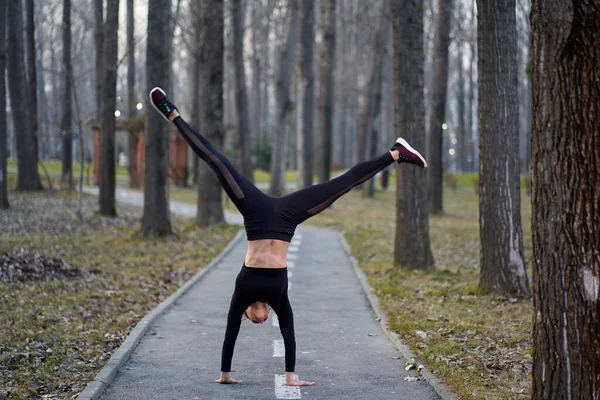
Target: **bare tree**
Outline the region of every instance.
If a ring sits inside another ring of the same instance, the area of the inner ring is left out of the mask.
[[[400,0],[392,2],[393,36],[394,44],[395,130],[411,143],[416,149],[423,148],[425,143],[424,124],[424,94],[423,90],[424,74],[423,29],[423,0]],[[427,197],[426,193],[427,181],[426,172],[422,169],[404,165],[397,168],[396,209],[396,231],[394,253],[394,265],[414,269],[434,268],[434,261],[430,246]]]
[[[7,143],[8,137],[7,133],[6,108],[6,82],[5,78],[6,66],[6,52],[4,46],[0,50],[0,209],[5,209],[9,208],[7,176]],[[7,7],[7,2],[0,2],[0,43],[5,44]]]
[[[202,4],[204,0],[195,0],[193,10],[192,8],[193,22],[194,43],[191,50],[192,60],[191,68],[192,82],[192,107],[191,126],[199,132],[203,132],[200,125],[202,119],[201,112],[202,112],[201,101],[203,97],[201,90],[202,59],[203,55],[202,50],[202,28],[204,23],[202,14],[203,10]],[[193,174],[192,183],[198,183],[198,175],[200,158],[196,154],[192,152],[193,162]]]
[[[23,4],[21,0],[8,1],[7,59],[12,61],[7,64],[9,90],[16,144],[18,173],[16,189],[22,191],[43,190],[37,166],[38,158],[36,151],[36,143],[29,114],[29,105],[24,57],[23,18]]]
[[[62,140],[62,155],[61,182],[72,190],[73,182],[73,164],[72,155],[73,149],[72,142],[72,91],[71,86],[73,73],[71,55],[71,0],[63,0],[63,91],[61,112],[62,112],[61,122]]]
[[[314,8],[314,0],[302,0],[300,3],[300,27],[299,38],[301,42],[299,54],[298,104],[297,151],[298,188],[310,187],[313,183],[313,165],[314,161],[313,150],[313,130],[315,87],[314,58],[314,46],[315,36],[314,21],[315,17]]]
[[[34,9],[34,0],[26,0],[26,43],[25,48],[26,52],[27,82],[29,101],[29,116],[31,119],[33,139],[35,143],[35,150],[36,157],[39,157],[38,132],[39,119],[38,118],[37,95],[36,53],[35,36]]]
[[[134,32],[135,21],[134,14],[134,0],[127,0],[127,56],[128,60],[127,65],[127,115],[129,119],[134,118],[136,110],[135,81],[135,68],[136,70],[135,59]],[[139,182],[132,177],[133,173],[133,158],[136,153],[134,147],[137,143],[136,136],[138,132],[129,131],[128,136],[128,167],[130,179],[130,187],[136,187]]]
[[[450,42],[450,32],[452,17],[452,0],[438,0],[438,10],[436,22],[436,30],[434,58],[433,104],[429,122],[429,180],[431,211],[434,215],[443,213],[443,167],[442,163],[443,149],[443,135],[444,131],[442,125],[445,120],[446,98],[448,75],[448,53]]]
[[[332,156],[332,138],[334,126],[334,87],[335,81],[334,77],[335,65],[336,43],[336,0],[321,0],[321,12],[323,16],[323,36],[318,58],[319,72],[318,76],[319,82],[318,86],[317,109],[317,138],[320,138],[321,151],[316,153],[321,157],[316,163],[319,181],[324,182],[330,179]]]
[[[95,95],[96,101],[96,117],[99,121],[101,117],[102,82],[103,78],[102,64],[103,65],[104,37],[104,20],[103,11],[104,7],[103,4],[104,0],[93,0],[94,14],[94,31],[95,53],[95,77],[96,91]]]
[[[201,81],[201,88],[203,96],[200,126],[202,130],[201,132],[218,151],[223,148],[224,141],[223,100],[224,44],[224,0],[212,0],[209,6],[206,1],[202,3],[202,15],[203,21],[201,31],[201,43],[202,55],[200,59]],[[208,226],[222,223],[224,219],[222,204],[222,188],[215,174],[205,162],[199,163],[198,184],[197,225]]]
[[[297,0],[289,0],[289,22],[286,42],[282,44],[282,48],[280,54],[280,60],[275,92],[276,100],[276,129],[275,136],[273,140],[273,150],[271,160],[271,176],[269,194],[273,196],[281,196],[285,194],[285,170],[287,150],[287,140],[286,127],[289,123],[289,119],[293,110],[293,103],[291,99],[291,82],[296,59],[298,32],[298,5]]]
[[[533,114],[532,137],[533,195],[532,200],[533,288],[534,321],[533,340],[533,382],[532,399],[598,399],[600,392],[600,267],[600,153],[600,86],[597,81],[600,68],[600,6],[598,2],[573,2],[533,0],[531,10],[532,90]]]
[[[481,152],[479,189],[480,193],[480,238],[481,242],[480,287],[485,290],[498,293],[510,293],[520,296],[529,296],[528,278],[525,269],[520,207],[518,136],[519,128],[517,78],[517,57],[515,0],[477,0],[478,22],[478,69],[480,146]]]
[[[169,137],[168,124],[158,112],[147,112],[146,118],[144,205],[142,224],[142,234],[152,236],[161,236],[171,233],[171,225],[169,203]],[[167,40],[170,34],[171,0],[150,0],[148,7],[148,34],[146,64],[146,92],[150,92],[152,88],[161,85],[169,86],[170,59],[169,55],[171,40]]]
[[[237,134],[240,164],[240,172],[251,181],[253,181],[253,169],[250,155],[251,133],[250,120],[248,108],[248,103],[245,71],[244,64],[244,28],[245,14],[243,5],[241,0],[230,0],[232,17],[234,72],[235,100],[237,112]]]
[[[107,0],[106,20],[104,31],[104,45],[102,71],[103,69],[101,108],[101,128],[99,174],[99,200],[100,214],[108,216],[116,216],[115,181],[115,122],[116,94],[118,41],[118,24],[119,0]]]

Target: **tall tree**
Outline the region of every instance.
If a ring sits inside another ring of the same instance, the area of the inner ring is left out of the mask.
[[[4,45],[5,41],[6,29],[7,2],[0,2],[0,43],[3,44],[0,48],[0,134],[0,209],[5,209],[9,207],[7,176],[7,143],[8,137],[7,133],[6,108],[6,82],[5,78],[6,74],[6,51]]]
[[[201,74],[201,85],[203,97],[200,126],[203,134],[217,150],[222,150],[224,143],[224,107],[223,84],[224,62],[224,0],[214,0],[208,5],[206,1],[202,2],[201,14],[204,21],[201,30],[201,41],[202,55],[200,59]],[[215,174],[205,162],[199,163],[198,182],[197,226],[209,226],[224,222],[224,215],[222,205],[222,188]]]
[[[118,26],[119,0],[107,0],[106,19],[104,31],[103,69],[101,108],[101,128],[99,174],[99,200],[100,214],[108,216],[116,216],[115,181],[115,120],[116,98],[117,62],[118,46]]]
[[[280,52],[280,62],[275,91],[276,105],[276,132],[274,133],[273,146],[271,161],[271,176],[269,194],[273,196],[283,196],[285,193],[285,172],[287,149],[287,134],[286,129],[293,110],[293,103],[291,99],[291,83],[293,75],[296,58],[298,33],[298,5],[297,0],[289,0],[289,21],[286,41],[282,44],[282,48]]]
[[[244,31],[245,11],[241,0],[230,0],[232,19],[233,43],[235,102],[236,105],[238,142],[240,171],[243,175],[251,181],[253,181],[253,171],[250,154],[251,134],[250,120],[248,108],[248,98],[244,62]]]
[[[318,86],[317,109],[317,136],[320,140],[320,152],[316,152],[321,157],[316,164],[319,182],[324,182],[330,179],[332,156],[332,138],[334,126],[334,87],[335,81],[334,77],[335,65],[336,43],[336,0],[321,0],[321,12],[323,19],[322,41],[319,53],[318,61],[319,71],[318,76],[319,82]]]
[[[202,15],[203,9],[202,5],[204,0],[195,0],[193,9],[191,9],[194,23],[193,25],[194,33],[194,42],[191,51],[192,58],[190,72],[192,76],[192,101],[191,126],[199,132],[203,132],[200,125],[202,111],[201,102],[203,97],[201,92],[202,56],[203,58],[202,47],[202,37],[203,17]],[[198,184],[199,158],[196,154],[192,152],[193,173],[192,182]]]
[[[62,142],[62,156],[61,179],[62,184],[67,186],[71,189],[73,185],[73,165],[72,154],[73,150],[72,129],[72,93],[71,84],[73,80],[73,75],[71,55],[71,0],[63,0],[63,72],[63,91],[61,111],[62,113],[61,120]]]
[[[103,4],[104,0],[93,0],[94,14],[94,33],[95,55],[95,79],[96,91],[95,95],[96,105],[96,117],[99,121],[101,118],[101,110],[102,88],[103,73],[102,68],[103,62],[104,40],[104,6]]]
[[[597,81],[600,68],[600,2],[590,2],[534,0],[531,7],[532,92],[533,112],[531,149],[533,172],[532,222],[533,304],[535,314],[533,336],[533,382],[532,399],[597,399],[600,394],[600,235],[600,126],[600,86]]]
[[[314,110],[315,86],[314,59],[314,48],[315,36],[314,21],[315,17],[314,8],[314,0],[302,0],[300,3],[300,28],[299,37],[300,41],[299,62],[298,97],[298,113],[297,146],[298,188],[310,187],[313,183],[313,165],[314,161],[313,150],[313,132]]]
[[[443,167],[442,163],[443,149],[443,132],[442,125],[445,120],[446,98],[448,75],[448,53],[450,42],[450,32],[452,17],[452,0],[438,0],[438,11],[436,21],[436,30],[434,56],[433,102],[429,123],[429,180],[431,210],[432,214],[441,214],[443,210]]]
[[[499,293],[510,293],[520,296],[526,296],[530,293],[523,255],[523,240],[520,207],[518,134],[519,130],[517,78],[517,57],[515,0],[477,0],[478,24],[477,32],[478,62],[478,83],[479,89],[478,112],[480,135],[480,172],[479,191],[481,256],[479,285],[483,290]]]
[[[26,53],[27,81],[29,104],[29,116],[31,119],[33,140],[35,144],[35,150],[36,157],[39,157],[39,143],[38,145],[39,124],[37,98],[36,48],[34,13],[34,0],[26,0],[26,43],[25,47]]]
[[[424,82],[423,21],[423,0],[398,0],[392,2],[393,36],[394,45],[395,131],[401,135],[415,148],[422,149],[425,143],[424,126],[424,97],[423,86]],[[394,253],[394,265],[414,269],[434,268],[434,261],[430,246],[427,198],[427,178],[425,170],[411,166],[403,165],[396,169],[397,180],[396,197],[396,231]]]
[[[33,135],[32,123],[29,117],[29,104],[24,56],[23,19],[23,4],[21,0],[8,1],[7,59],[12,61],[7,64],[8,80],[16,146],[18,175],[16,189],[22,191],[43,190],[37,166],[38,161],[36,141]]]
[[[145,140],[144,206],[141,231],[144,235],[155,236],[161,236],[171,233],[171,224],[169,204],[169,138],[168,124],[158,112],[147,112],[145,124],[146,135]],[[169,88],[170,62],[170,36],[171,0],[150,0],[148,6],[148,33],[146,63],[146,92],[150,92],[153,87],[164,85]]]
[[[127,56],[128,60],[127,65],[127,115],[129,119],[134,118],[136,111],[135,80],[135,68],[136,70],[135,59],[134,32],[135,19],[134,16],[134,0],[127,0]],[[133,170],[133,159],[136,153],[133,147],[137,145],[136,136],[138,132],[130,131],[128,133],[128,165],[130,180],[130,187],[136,187],[138,184],[137,179],[133,179],[132,176],[135,172]]]

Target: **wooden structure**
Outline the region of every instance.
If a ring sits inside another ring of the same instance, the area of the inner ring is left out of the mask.
[[[127,131],[128,145],[128,161],[128,165],[130,180],[130,187],[139,187],[144,185],[145,138],[144,123],[143,118],[136,119],[116,124],[116,131]],[[174,130],[170,135],[169,166],[169,175],[171,184],[180,186],[184,186],[185,180],[185,173],[188,155],[188,145],[184,138]],[[100,147],[100,125],[96,123],[91,125],[94,133],[93,174],[93,180],[94,186],[98,184],[99,159]]]

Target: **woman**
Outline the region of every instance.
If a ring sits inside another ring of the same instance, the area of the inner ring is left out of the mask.
[[[243,315],[255,323],[264,323],[268,317],[268,305],[277,313],[285,349],[285,370],[286,384],[290,386],[311,385],[315,383],[294,379],[295,355],[295,341],[293,315],[287,292],[287,250],[297,225],[322,211],[354,187],[369,179],[393,162],[415,164],[421,167],[428,166],[424,158],[401,138],[384,154],[372,160],[358,164],[339,177],[295,192],[279,198],[269,196],[262,192],[236,170],[226,158],[214,149],[208,141],[190,127],[181,117],[177,109],[168,99],[163,89],[155,88],[149,94],[151,103],[166,119],[174,124],[198,156],[208,163],[215,173],[227,194],[243,216],[248,240],[248,249],[243,266],[237,278],[227,319],[227,325],[222,353],[221,376],[217,383],[242,383],[230,376],[233,351]]]

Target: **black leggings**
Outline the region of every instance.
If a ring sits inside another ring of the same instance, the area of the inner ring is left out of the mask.
[[[181,117],[177,117],[173,122],[197,155],[205,161],[213,169],[225,191],[244,218],[244,222],[249,240],[266,239],[278,239],[290,242],[296,226],[311,217],[321,212],[354,187],[364,182],[395,161],[389,152],[371,160],[359,163],[340,176],[329,181],[311,186],[279,198],[270,196],[261,191],[235,169],[229,160],[212,147],[208,141],[188,125]]]

